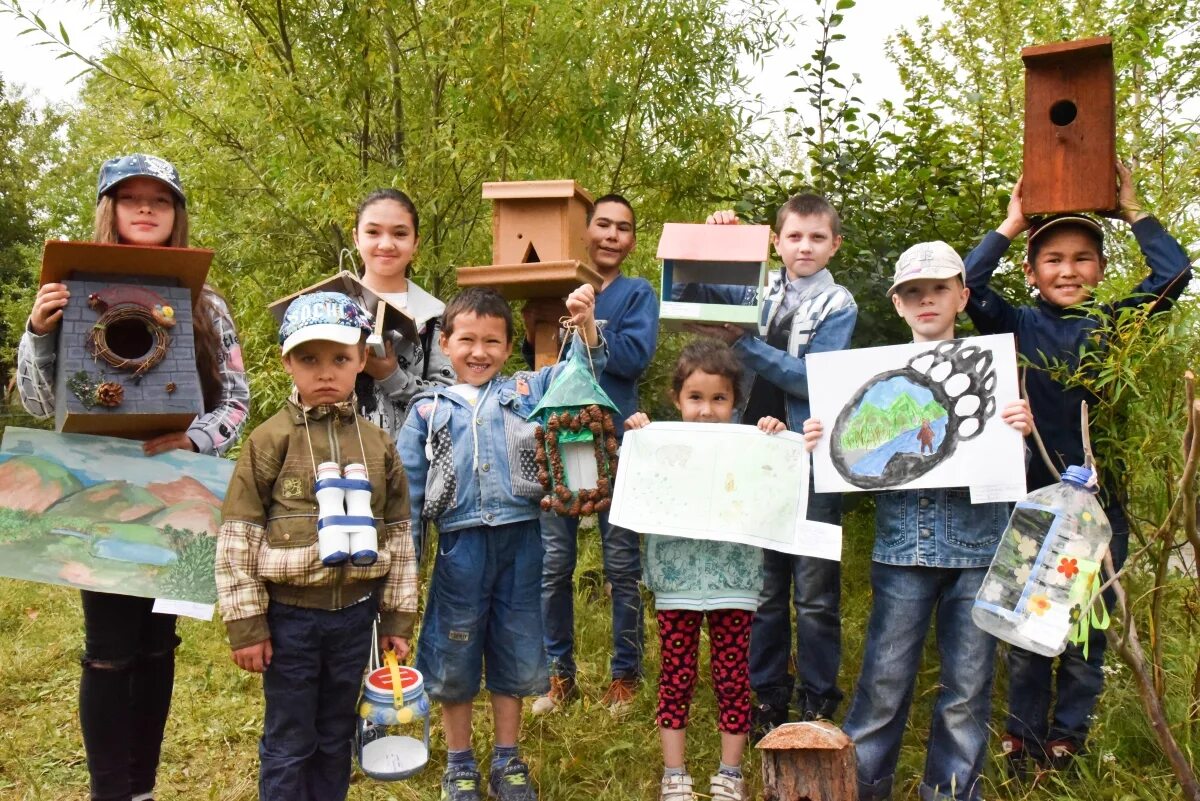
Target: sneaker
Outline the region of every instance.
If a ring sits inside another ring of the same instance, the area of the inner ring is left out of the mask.
[[[750,740],[751,744],[756,744],[771,730],[787,722],[788,718],[788,710],[786,706],[778,707],[768,704],[758,704],[752,710]]]
[[[639,684],[639,679],[626,677],[614,679],[601,699],[601,705],[605,706],[613,713],[621,713],[626,711],[632,706],[636,696]]]
[[[1055,739],[1047,742],[1045,747],[1046,755],[1050,768],[1054,770],[1062,770],[1071,766],[1079,752],[1079,747],[1074,741],[1063,739]]]
[[[749,801],[749,796],[747,792],[744,778],[730,776],[722,773],[718,773],[710,778],[710,794],[712,801]]]
[[[537,716],[559,711],[565,704],[578,697],[578,689],[574,678],[567,676],[550,676],[550,693],[536,698],[531,707],[531,714]]]
[[[537,793],[530,780],[528,766],[518,757],[511,758],[505,767],[498,772],[492,772],[489,778],[488,789],[488,798],[497,798],[501,801],[537,801]]]
[[[481,777],[476,770],[461,770],[447,771],[442,778],[440,801],[482,801],[479,789]]]
[[[660,786],[660,801],[697,801],[693,792],[693,781],[691,776],[685,773],[667,776],[663,776]]]
[[[1030,765],[1030,755],[1024,744],[1023,738],[1010,734],[1004,734],[1001,739],[1001,746],[1005,761],[1005,774],[1010,778],[1022,780],[1028,777]]]

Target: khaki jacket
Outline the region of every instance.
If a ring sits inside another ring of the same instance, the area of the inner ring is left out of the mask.
[[[334,610],[344,608],[377,594],[381,612],[380,635],[411,637],[416,620],[417,598],[417,563],[410,530],[408,486],[393,442],[384,431],[359,417],[356,424],[353,398],[346,403],[302,409],[295,391],[285,407],[249,434],[238,460],[223,504],[223,523],[218,540],[216,574],[220,609],[234,650],[269,638],[266,615],[268,599],[301,607]],[[318,556],[314,463],[365,463],[373,489],[371,503],[378,534],[378,559],[372,566],[323,566]]]

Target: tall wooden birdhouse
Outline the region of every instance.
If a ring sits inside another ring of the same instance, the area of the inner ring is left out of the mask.
[[[541,501],[542,511],[552,511],[562,516],[577,516],[607,511],[611,503],[613,482],[616,474],[618,445],[612,416],[618,409],[583,363],[571,359],[554,379],[541,401],[529,415],[529,420],[538,420],[536,458],[539,479],[547,493]]]
[[[43,255],[41,282],[67,282],[71,294],[59,328],[55,372],[56,428],[61,431],[145,438],[166,432],[185,430],[195,417],[204,412],[203,394],[197,369],[192,311],[202,289],[213,254],[208,250],[49,241]]]
[[[1111,38],[1102,37],[1026,48],[1021,52],[1026,70],[1026,96],[1022,203],[1025,214],[1113,210],[1118,206],[1115,167],[1115,84]]]
[[[731,323],[750,328],[757,326],[766,283],[771,228],[764,225],[714,225],[669,223],[664,226],[657,253],[662,265],[660,320],[668,330],[677,330],[688,323],[722,324]],[[715,284],[742,287],[758,299],[753,305],[715,302],[693,291],[698,284]]]
[[[535,325],[531,338],[535,346],[536,367],[552,364],[557,360],[558,319],[565,313],[564,298],[583,283],[589,283],[599,291],[604,281],[588,262],[587,234],[587,214],[592,206],[592,196],[571,180],[492,182],[483,184],[483,198],[493,200],[493,265],[460,267],[456,273],[459,287],[484,286],[495,288],[507,299],[531,301]]]
[[[847,735],[831,723],[820,721],[788,723],[771,730],[756,746],[762,752],[763,796],[764,801],[857,801],[856,757],[853,743]]]

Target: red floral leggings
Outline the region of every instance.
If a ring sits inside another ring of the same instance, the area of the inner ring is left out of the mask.
[[[750,632],[753,613],[735,608],[707,611],[711,648],[710,659],[713,685],[719,711],[718,730],[732,734],[747,734],[750,729],[750,692],[748,660]],[[686,727],[698,673],[698,655],[702,621],[706,613],[688,610],[658,610],[657,615],[660,635],[661,667],[658,695],[657,723],[661,728],[682,729]]]

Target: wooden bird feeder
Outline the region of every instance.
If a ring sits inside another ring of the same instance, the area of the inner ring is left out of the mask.
[[[547,492],[539,504],[543,511],[574,517],[607,511],[611,504],[613,481],[616,475],[618,446],[612,416],[618,409],[597,382],[586,365],[572,359],[564,366],[529,417],[540,422],[535,434],[537,441],[535,456],[539,481]]]
[[[660,321],[667,330],[680,330],[690,323],[716,324],[731,323],[748,328],[756,328],[766,283],[771,228],[764,225],[714,225],[669,223],[664,226],[657,253],[662,265]],[[753,287],[757,292],[758,302],[752,306],[684,301],[679,298],[687,285],[700,283]]]
[[[352,298],[359,299],[374,318],[375,326],[367,341],[377,356],[382,357],[384,353],[384,331],[396,330],[409,342],[418,342],[419,338],[416,321],[407,310],[389,303],[368,287],[353,272],[341,271],[335,275],[271,303],[269,307],[278,324],[282,324],[285,313],[292,302],[300,296],[322,291],[343,293]]]
[[[48,241],[44,249],[40,283],[67,282],[71,293],[58,330],[55,369],[55,423],[58,431],[123,436],[144,439],[168,432],[185,430],[204,409],[203,393],[196,364],[192,309],[202,290],[213,255],[211,250],[57,241]]]
[[[1118,204],[1115,164],[1115,84],[1111,37],[1102,37],[1026,48],[1021,52],[1025,67],[1025,117],[1022,204],[1025,214],[1115,210]]]
[[[460,267],[456,273],[459,287],[484,286],[495,288],[508,300],[526,300],[534,313],[535,324],[531,336],[535,352],[535,366],[539,368],[557,362],[559,320],[566,312],[563,299],[581,284],[590,283],[598,292],[604,281],[587,262],[587,214],[593,203],[593,197],[571,180],[489,182],[483,184],[483,198],[493,200],[493,265]]]
[[[858,801],[855,746],[846,734],[833,724],[823,721],[784,724],[770,731],[756,746],[762,753],[763,788],[762,797],[765,801]]]

